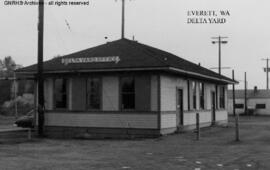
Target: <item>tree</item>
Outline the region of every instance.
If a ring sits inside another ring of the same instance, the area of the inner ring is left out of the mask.
[[[14,60],[13,60],[11,56],[7,56],[7,58],[6,56],[2,62],[3,65],[6,71],[14,71],[16,68],[16,64]]]

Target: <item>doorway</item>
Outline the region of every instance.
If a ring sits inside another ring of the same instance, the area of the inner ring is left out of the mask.
[[[181,126],[183,125],[183,116],[184,118],[183,111],[183,90],[181,89],[177,89],[177,113],[179,121],[178,120],[178,125]]]
[[[212,92],[211,95],[211,105],[212,119],[212,125],[214,125],[216,120],[216,96],[215,92]]]

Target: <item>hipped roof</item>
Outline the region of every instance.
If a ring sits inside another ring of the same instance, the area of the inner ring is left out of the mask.
[[[237,83],[237,82],[227,77],[218,74],[210,70],[172,54],[150,46],[126,39],[121,39],[115,41],[84,50],[60,57],[55,58],[44,62],[43,66],[44,70],[44,73],[58,73],[81,72],[88,72],[111,71],[117,71],[140,70],[162,70],[174,72],[216,81],[224,83]],[[63,64],[63,59],[77,58],[102,57],[107,57],[110,56],[118,56],[121,60],[118,62],[99,62],[77,63]],[[26,74],[37,74],[37,64],[26,67],[17,70],[17,73]]]

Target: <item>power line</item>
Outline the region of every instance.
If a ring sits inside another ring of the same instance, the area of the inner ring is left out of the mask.
[[[266,72],[266,89],[269,90],[269,58],[265,58],[261,59],[266,61],[266,68],[264,68],[264,72]]]
[[[221,44],[225,44],[229,42],[227,41],[222,40],[227,38],[229,37],[223,37],[219,36],[217,37],[213,37],[211,38],[215,40],[211,42],[214,44],[218,43],[218,53],[219,61],[218,59],[219,64],[218,66],[219,70],[218,68],[218,73],[221,74]]]

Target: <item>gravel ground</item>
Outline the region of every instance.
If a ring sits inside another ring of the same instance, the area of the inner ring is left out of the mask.
[[[162,169],[167,170],[235,170],[270,170],[270,117],[240,117],[240,142],[234,142],[234,125],[232,117],[228,127],[212,127],[201,130],[201,141],[196,141],[195,133],[191,132],[166,136],[156,139],[118,140],[63,140],[41,139],[34,139],[30,141],[21,143],[10,143],[0,144],[0,170],[14,170],[18,169],[23,170],[35,169],[46,170],[79,170],[83,169],[92,170],[115,170],[127,169],[134,170],[158,170]]]

